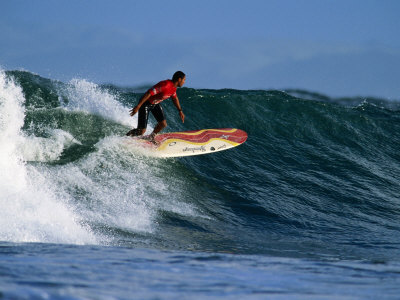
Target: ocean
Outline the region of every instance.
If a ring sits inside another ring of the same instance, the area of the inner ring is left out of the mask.
[[[177,91],[186,119],[183,125],[170,99],[162,103],[169,124],[165,131],[178,131],[211,128],[240,128],[248,133],[248,140],[242,146],[213,154],[182,158],[155,158],[127,145],[125,133],[137,124],[137,116],[129,117],[129,111],[147,89],[96,84],[84,79],[62,82],[25,71],[0,71],[0,299],[400,299],[400,101],[368,97],[335,98],[305,90],[214,90],[185,87]],[[154,119],[150,116],[149,132],[155,125]]]

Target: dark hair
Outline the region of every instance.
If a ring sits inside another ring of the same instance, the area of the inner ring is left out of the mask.
[[[176,72],[175,72],[172,78],[172,81],[175,82],[176,82],[180,79],[186,78],[184,77],[186,76],[182,71],[178,71]]]

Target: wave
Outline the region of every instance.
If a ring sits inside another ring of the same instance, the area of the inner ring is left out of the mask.
[[[36,169],[26,164],[21,149],[28,139],[21,129],[24,123],[25,110],[24,105],[25,100],[22,89],[2,71],[0,77],[0,162],[1,166],[0,185],[0,200],[1,204],[0,219],[0,239],[7,241],[20,241],[41,242],[46,241],[75,243],[96,242],[96,239],[86,227],[80,224],[80,220],[68,203],[68,195],[64,195],[47,183],[44,176]],[[59,201],[60,196],[65,201]]]
[[[400,136],[400,102],[374,98],[347,98],[335,99],[308,91],[212,90],[183,88],[178,91],[186,118],[183,125],[173,105],[167,101],[163,104],[167,118],[169,131],[235,127],[247,131],[250,137],[245,144],[232,150],[194,158],[160,159],[144,156],[123,145],[124,133],[138,121],[129,117],[129,110],[141,96],[135,89],[91,83],[85,80],[76,80],[66,83],[40,77],[28,72],[9,71],[1,73],[1,121],[2,150],[9,159],[2,161],[2,167],[11,178],[2,178],[1,196],[5,208],[1,220],[14,225],[0,231],[0,239],[10,241],[28,241],[141,245],[149,247],[242,253],[264,253],[293,256],[321,256],[399,259],[400,173],[398,147]],[[10,184],[16,177],[21,193],[15,193],[15,186]],[[21,206],[10,204],[10,194]],[[35,193],[46,200],[38,204]],[[43,213],[30,213],[32,206]],[[53,217],[64,213],[63,219]]]

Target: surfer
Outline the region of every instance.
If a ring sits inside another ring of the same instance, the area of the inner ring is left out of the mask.
[[[184,85],[186,77],[182,71],[176,71],[171,80],[165,80],[158,83],[148,90],[141,98],[136,106],[130,110],[130,115],[133,116],[139,112],[137,128],[131,130],[125,135],[130,136],[142,136],[145,132],[147,127],[149,112],[152,113],[158,123],[149,137],[150,140],[154,140],[155,135],[165,128],[167,125],[161,104],[161,102],[171,97],[176,108],[178,109],[182,122],[184,122],[185,116],[180,105],[176,92],[177,88]]]

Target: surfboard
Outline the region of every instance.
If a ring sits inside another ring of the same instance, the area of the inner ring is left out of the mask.
[[[206,154],[222,151],[241,145],[246,141],[248,136],[246,132],[242,130],[234,128],[225,128],[221,129],[205,129],[192,131],[174,132],[155,135],[154,141],[150,141],[144,138],[131,138],[135,143],[137,145],[144,148],[152,154],[161,157],[179,157]]]

